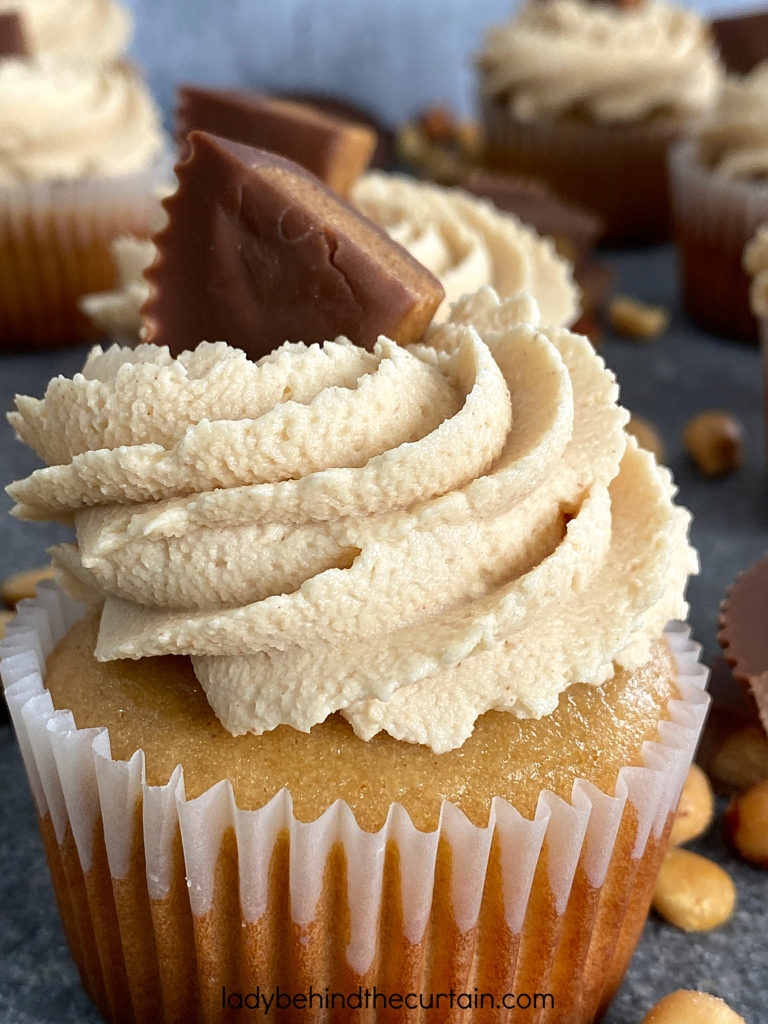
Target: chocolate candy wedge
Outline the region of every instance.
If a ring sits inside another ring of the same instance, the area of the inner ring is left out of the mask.
[[[360,346],[371,348],[381,333],[403,344],[420,339],[445,294],[439,281],[399,245],[316,178],[296,164],[268,152],[200,132],[191,133],[192,155],[177,167],[178,191],[165,201],[169,222],[155,238],[158,255],[146,274],[152,292],[142,311],[149,341],[168,346],[174,355],[203,341],[226,341],[256,360],[288,340],[314,343],[344,335]]]
[[[759,63],[768,57],[768,11],[763,9],[712,20],[711,27],[720,55],[729,71],[742,74],[749,72]]]
[[[182,158],[189,155],[188,134],[194,130],[201,130],[242,143],[271,151],[299,163],[341,195],[348,195],[353,183],[368,166],[376,145],[376,134],[368,127],[321,111],[310,105],[241,90],[227,89],[209,89],[184,85],[178,92],[176,115],[177,133]]]
[[[31,55],[27,45],[20,16],[14,12],[0,14],[0,58],[9,57],[26,58]]]

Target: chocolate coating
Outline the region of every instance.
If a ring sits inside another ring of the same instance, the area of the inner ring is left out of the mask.
[[[750,13],[712,19],[711,26],[717,47],[724,62],[729,71],[742,74],[750,71],[759,63],[768,57],[768,10],[758,10]]]
[[[368,165],[376,145],[376,135],[369,127],[323,112],[310,105],[237,89],[211,89],[184,85],[178,90],[176,116],[177,133],[182,159],[189,156],[188,134],[194,130],[201,130],[248,145],[268,150],[299,163],[341,195],[348,195],[353,183]]]
[[[23,27],[20,16],[15,12],[0,13],[0,58],[7,57],[17,57],[26,58],[31,56],[25,37]]]
[[[474,195],[491,200],[500,210],[516,215],[519,219],[533,227],[539,234],[567,240],[573,248],[573,256],[578,259],[593,247],[603,230],[603,224],[598,216],[582,207],[558,197],[540,180],[482,170],[473,170],[462,186]]]
[[[203,341],[223,340],[258,359],[287,340],[314,343],[344,335],[357,344],[371,349],[381,333],[403,344],[419,340],[445,294],[439,281],[385,233],[298,165],[268,152],[200,132],[191,133],[192,157],[177,167],[178,191],[165,202],[169,223],[156,237],[158,256],[146,275],[152,291],[142,311],[149,341],[168,346],[174,355]]]
[[[768,732],[768,556],[739,576],[729,589],[721,610],[719,640],[735,677],[756,709],[764,729]]]

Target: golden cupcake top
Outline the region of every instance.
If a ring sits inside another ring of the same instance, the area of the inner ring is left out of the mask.
[[[124,53],[132,32],[132,20],[125,8],[111,0],[0,0],[0,14],[19,14],[25,39],[30,52],[33,56],[83,60],[87,62],[111,62]]]
[[[119,63],[104,65],[46,57],[37,59],[11,59],[0,61],[0,186],[29,182],[129,175],[149,168],[163,150],[161,115],[143,81],[130,65]]]
[[[768,175],[768,61],[764,61],[748,74],[743,76],[729,76],[725,82],[717,105],[710,116],[697,132],[697,150],[700,161],[722,177],[737,180],[765,180]]]
[[[511,20],[490,29],[478,59],[482,92],[506,105],[513,116],[525,121],[576,114],[607,122],[628,122],[654,116],[693,117],[709,110],[715,99],[721,74],[720,65],[707,24],[694,12],[661,0],[652,0],[627,8],[581,0],[528,0]]]

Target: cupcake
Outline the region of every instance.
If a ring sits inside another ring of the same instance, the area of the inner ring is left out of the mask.
[[[679,255],[685,308],[694,322],[724,337],[756,341],[757,324],[749,304],[749,278],[743,266],[744,249],[761,224],[768,220],[768,62],[742,78],[730,77],[724,86],[720,100],[708,121],[698,129],[695,138],[678,144],[669,155],[675,234]]]
[[[452,302],[489,284],[504,298],[525,290],[538,304],[543,321],[557,326],[573,324],[579,314],[580,298],[569,261],[558,255],[551,240],[539,236],[515,217],[495,210],[489,202],[476,199],[460,189],[448,189],[381,172],[370,172],[359,177],[350,197],[356,207],[440,278],[446,297],[437,314],[444,319]],[[154,261],[155,251],[153,244],[139,240],[119,239],[112,248],[118,271],[118,287],[110,292],[86,297],[82,306],[97,326],[125,344],[137,341],[141,333],[141,307],[150,294],[143,273]]]
[[[9,488],[20,517],[75,522],[77,543],[54,548],[53,558],[71,599],[47,588],[9,630],[0,665],[27,764],[63,919],[85,986],[109,1022],[211,1019],[268,1004],[296,1021],[309,1009],[334,1022],[359,1009],[369,1021],[439,1007],[448,1021],[485,1021],[489,1006],[525,1021],[536,996],[562,1019],[585,1024],[606,1009],[637,939],[706,705],[704,674],[684,626],[684,586],[697,561],[687,541],[688,513],[674,506],[672,478],[626,434],[615,381],[587,340],[562,328],[539,327],[536,304],[524,295],[502,300],[489,287],[463,298],[413,346],[383,337],[371,304],[368,349],[341,337],[318,344],[290,341],[256,362],[220,341],[172,356],[161,344],[92,352],[81,374],[52,381],[43,399],[20,398],[10,421],[47,466]],[[212,154],[222,151],[228,185],[248,206],[242,250],[252,255],[250,228],[272,214],[284,228],[282,258],[303,266],[310,222],[230,176],[243,149],[200,137],[199,168],[210,172]],[[153,282],[158,309],[186,235],[174,222],[196,193],[194,150],[169,217]],[[345,250],[329,193],[315,186],[306,211],[323,209],[336,254]],[[254,156],[253,179],[307,178],[274,157],[267,168]],[[314,288],[297,297],[310,339],[319,321]],[[376,253],[386,271],[403,252],[390,241]]]
[[[606,223],[605,241],[616,244],[658,241],[668,236],[669,212],[665,159],[668,146],[713,106],[720,77],[719,63],[705,23],[695,13],[655,0],[625,8],[576,0],[529,0],[511,20],[490,30],[478,60],[487,160],[492,168],[546,179],[560,194],[596,211]]]

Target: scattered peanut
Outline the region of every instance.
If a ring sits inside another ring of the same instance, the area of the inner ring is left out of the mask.
[[[768,778],[768,738],[762,728],[755,723],[747,723],[727,733],[719,745],[713,752],[709,761],[709,773],[718,790],[740,791]]]
[[[685,849],[671,848],[666,855],[660,870],[653,896],[653,908],[667,921],[685,931],[706,931],[726,922],[732,914],[736,900],[736,890],[730,877],[719,865],[708,859]]]
[[[53,567],[49,565],[44,567],[28,570],[15,574],[7,578],[0,587],[0,595],[7,606],[14,607],[21,599],[34,597],[36,590],[37,584],[43,580],[53,578],[54,574]]]
[[[662,307],[645,304],[626,296],[617,296],[611,301],[608,311],[611,325],[616,332],[624,336],[640,340],[653,340],[665,331],[669,323],[669,312]]]
[[[653,453],[658,463],[662,464],[665,460],[665,450],[664,443],[658,431],[652,423],[640,416],[632,415],[626,426],[626,430],[635,437],[640,447]]]
[[[768,780],[758,783],[732,799],[727,810],[724,823],[725,834],[736,850],[743,858],[760,867],[768,868]]]
[[[681,989],[669,994],[653,1007],[643,1019],[642,1024],[745,1024],[744,1019],[734,1011],[722,1000],[712,995],[701,992]]]
[[[456,122],[452,112],[445,106],[433,106],[423,111],[419,118],[419,124],[427,139],[432,142],[440,142],[454,138],[456,127]]]
[[[699,766],[694,764],[690,769],[682,791],[675,819],[670,834],[670,843],[675,846],[692,840],[704,833],[711,823],[714,813],[714,794],[708,778]]]
[[[706,410],[694,416],[688,423],[683,434],[683,442],[685,448],[703,474],[709,477],[720,476],[731,472],[740,466],[742,461],[742,425],[734,416],[724,410]]]

